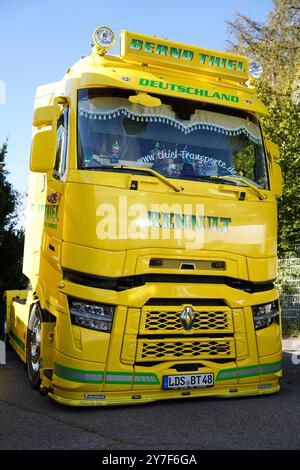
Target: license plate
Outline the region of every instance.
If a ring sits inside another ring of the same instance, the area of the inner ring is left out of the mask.
[[[194,388],[209,387],[214,385],[214,373],[209,373],[201,374],[174,375],[163,376],[163,389],[173,389],[190,388]]]

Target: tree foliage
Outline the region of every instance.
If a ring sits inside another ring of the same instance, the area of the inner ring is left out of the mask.
[[[299,189],[300,177],[300,137],[299,128],[300,120],[299,112],[300,96],[299,92],[300,76],[300,30],[299,26],[300,8],[298,0],[273,0],[273,9],[270,13],[265,24],[257,22],[242,14],[237,14],[233,20],[228,21],[230,35],[232,39],[228,43],[230,49],[235,52],[260,61],[264,68],[264,74],[257,82],[257,90],[260,97],[267,107],[269,112],[267,116],[262,116],[262,123],[268,138],[279,145],[281,154],[280,161],[284,177],[284,194],[279,203],[279,251],[283,252],[289,247],[300,241],[300,193]]]
[[[5,159],[7,152],[7,141],[0,148],[0,304],[3,292],[8,289],[21,289],[27,286],[27,281],[25,277],[22,273],[22,262],[24,239],[24,233],[22,229],[17,229],[17,209],[19,205],[19,194],[13,188],[7,179],[7,172],[5,169]]]

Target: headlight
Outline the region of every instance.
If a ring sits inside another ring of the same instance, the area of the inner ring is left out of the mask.
[[[279,313],[278,302],[277,300],[273,302],[267,304],[252,306],[252,310],[254,325],[255,329],[257,330],[265,328],[271,325],[274,321],[279,322]]]
[[[105,304],[101,303],[89,302],[73,298],[69,298],[69,305],[71,317],[71,322],[81,327],[99,331],[107,332],[111,332],[114,313],[115,309],[114,305]]]

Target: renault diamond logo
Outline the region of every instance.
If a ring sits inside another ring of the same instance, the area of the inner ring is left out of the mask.
[[[192,307],[185,307],[182,311],[180,316],[180,320],[183,326],[186,330],[190,330],[192,327],[194,323],[195,319],[195,315]]]

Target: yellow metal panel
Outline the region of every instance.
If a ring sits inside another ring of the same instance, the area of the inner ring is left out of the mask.
[[[249,77],[248,61],[245,57],[236,55],[231,53],[226,53],[209,50],[174,42],[168,40],[139,34],[126,31],[121,31],[121,56],[126,61],[153,64],[171,68],[173,67],[194,72],[199,74],[216,75],[220,77],[241,81],[246,81]]]
[[[39,272],[40,250],[44,220],[44,216],[46,195],[46,175],[34,173],[30,172],[29,183],[29,187],[26,212],[26,224],[25,241],[23,267],[23,272],[30,279],[33,289],[36,284],[36,278]]]
[[[126,324],[126,333],[129,335],[137,335],[140,329],[139,327],[140,321],[140,310],[138,309],[129,308],[128,310]]]
[[[277,276],[277,259],[274,255],[274,257],[268,258],[255,259],[251,257],[247,257],[247,262],[249,274],[249,278],[254,282],[262,282],[268,280],[274,280]]]
[[[53,352],[54,362],[53,385],[58,391],[67,389],[69,394],[75,391],[81,391],[98,392],[102,390],[103,376],[105,365],[99,361],[97,362],[81,361],[69,356],[63,354],[56,350]]]
[[[25,304],[20,303],[16,300],[12,300],[10,304],[9,311],[8,328],[9,340],[13,347],[21,358],[23,362],[26,362],[26,347],[27,329],[29,313],[29,308],[31,296],[27,296],[27,293],[21,293],[24,291],[11,291],[14,292],[14,297],[18,297],[21,299],[29,298]]]
[[[248,354],[248,350],[246,332],[244,318],[244,313],[243,309],[234,309],[233,312],[234,331],[236,348],[237,354],[237,360],[241,360],[246,358]]]
[[[257,331],[256,334],[257,341],[258,353],[260,357],[267,356],[281,352],[281,334],[279,324],[274,323],[267,328]]]
[[[251,307],[243,307],[243,319],[245,326],[245,334],[247,341],[248,353],[247,357],[242,356],[241,358],[237,358],[237,366],[240,368],[246,368],[250,367],[259,363],[259,359],[257,349],[256,341],[256,337],[253,325],[253,320],[252,311]],[[258,381],[257,376],[249,375],[243,376],[239,375],[238,382],[240,384],[250,384]],[[255,301],[250,303],[260,303],[260,301],[253,300]]]
[[[121,358],[121,362],[127,364],[133,364],[134,362],[136,351],[136,339],[139,332],[140,316],[140,309],[129,308],[127,312],[126,326],[125,326],[123,343],[122,346]]]
[[[173,71],[173,75],[170,71],[152,70],[125,70],[119,68],[113,72],[108,69],[104,69],[95,70],[91,73],[83,73],[80,84],[82,88],[93,87],[110,86],[151,93],[188,99],[194,101],[203,102],[261,113],[267,113],[267,109],[255,94],[253,90],[240,86],[233,86],[228,83],[221,83],[215,80],[213,83],[203,77],[186,76],[183,71],[177,74]],[[131,80],[125,83],[121,78],[125,76]]]
[[[128,211],[131,206],[136,203],[136,191],[104,187],[100,185],[102,175],[99,171],[99,185],[81,184],[66,184],[65,196],[69,201],[64,213],[64,233],[63,237],[66,242],[88,247],[111,251],[121,251],[133,249],[152,248],[157,248],[157,238],[152,237],[153,230],[158,231],[160,248],[186,249],[187,243],[191,244],[191,231],[183,228],[181,232],[181,237],[174,238],[174,230],[165,228],[161,220],[158,229],[149,218],[154,204],[156,208],[163,204],[167,204],[171,211],[173,203],[179,204],[184,214],[184,204],[191,204],[196,215],[196,204],[200,215],[215,217],[216,225],[211,224],[209,230],[200,227],[192,233],[198,249],[224,251],[254,258],[263,258],[275,256],[276,252],[276,238],[277,234],[276,209],[275,203],[263,203],[257,200],[255,194],[251,195],[256,200],[242,201],[232,201],[211,197],[204,200],[196,196],[192,197],[183,193],[178,195],[171,191],[163,194],[155,194],[144,192],[139,192],[139,203],[143,209],[139,216],[139,223],[143,228],[139,237],[132,237],[130,231],[134,224],[135,216],[130,216]],[[221,218],[229,221],[228,226],[222,228]],[[116,268],[116,263],[112,260],[112,273]]]
[[[132,388],[134,372],[132,365],[122,363],[121,361],[122,347],[123,341],[128,340],[123,336],[125,328],[127,315],[127,308],[123,306],[119,306],[115,313],[114,319],[114,323],[110,339],[109,348],[106,365],[105,378],[105,384],[102,390],[109,391],[129,390]],[[128,362],[130,362],[130,357],[128,357]]]
[[[73,335],[74,347],[82,352],[83,351],[82,342],[81,328],[77,326],[73,325],[72,329],[73,333]]]
[[[84,267],[84,272],[96,275],[104,275],[109,276],[111,273],[112,265],[115,266],[115,271],[114,275],[117,277],[122,275],[123,268],[125,257],[125,252],[103,251],[105,250],[91,248],[66,242],[63,242],[62,247],[62,259],[61,263],[62,267],[67,269],[82,272]]]
[[[262,367],[263,373],[260,378],[260,382],[269,383],[275,380],[275,381],[279,379],[283,376],[282,366],[282,362],[283,354],[281,347],[277,353],[265,356],[260,358],[260,366]]]
[[[136,356],[137,340],[137,336],[128,334],[125,333],[124,335],[122,352],[121,357],[121,362],[125,364],[134,364],[135,356]]]
[[[40,355],[42,367],[44,369],[53,369],[53,351],[55,326],[55,322],[43,322],[41,328],[41,348]]]
[[[76,359],[91,362],[105,362],[108,352],[110,338],[110,334],[85,328],[79,328],[80,332],[75,328],[75,332],[74,332],[69,313],[65,314],[60,313],[57,318],[56,326],[55,345],[56,349],[69,357]]]

